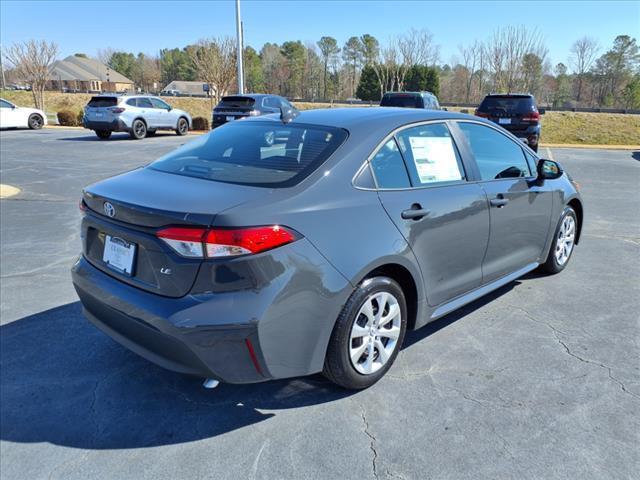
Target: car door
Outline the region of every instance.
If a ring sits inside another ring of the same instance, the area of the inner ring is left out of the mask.
[[[159,127],[170,128],[175,128],[177,125],[177,116],[174,120],[175,115],[171,113],[171,107],[166,103],[160,99],[151,97],[149,99],[153,107],[153,115],[155,118],[156,125]]]
[[[483,264],[483,284],[516,271],[541,260],[550,225],[552,206],[552,194],[547,186],[537,184],[535,169],[527,161],[522,145],[498,128],[475,122],[458,121],[457,125],[479,170],[480,184],[485,191],[489,200],[491,226],[489,243]]]
[[[0,128],[9,128],[21,126],[26,126],[26,120],[23,125],[19,125],[19,109],[9,102],[5,100],[0,100]]]
[[[138,112],[142,117],[145,121],[148,129],[153,129],[158,128],[159,124],[159,119],[157,113],[148,97],[138,97],[136,101]]]
[[[465,167],[446,122],[424,124],[403,129],[385,143],[370,159],[370,164],[376,179],[380,199],[385,209],[413,250],[422,272],[428,303],[432,306],[437,306],[481,285],[482,277],[482,260],[486,250],[489,237],[489,215],[486,195],[479,184],[468,181]]]

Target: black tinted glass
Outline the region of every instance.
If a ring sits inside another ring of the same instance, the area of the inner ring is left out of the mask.
[[[89,107],[97,108],[108,107],[112,107],[117,105],[117,97],[92,97],[88,104]]]
[[[228,96],[222,98],[218,106],[233,107],[250,107],[254,105],[255,101],[252,97],[232,96]]]
[[[402,157],[395,140],[391,139],[381,147],[371,160],[371,165],[379,188],[406,188],[410,187],[409,177]]]
[[[137,101],[137,106],[140,108],[153,108],[153,106],[151,102],[148,98],[138,98]]]
[[[337,128],[298,124],[294,125],[284,125],[278,122],[238,122],[225,125],[163,157],[150,165],[152,169],[188,176],[230,183],[258,186],[283,187],[295,185],[319,167],[343,142],[347,136],[347,131]]]
[[[492,128],[479,124],[459,122],[459,126],[467,138],[479,169],[482,180],[489,180],[507,178],[527,177],[531,174],[521,146],[507,137]]]
[[[391,107],[418,108],[423,108],[422,100],[420,96],[403,94],[404,95],[384,95],[380,105],[382,106]]]
[[[532,97],[485,97],[485,98],[477,110],[484,112],[498,112],[523,113],[521,114],[528,113],[536,109]]]

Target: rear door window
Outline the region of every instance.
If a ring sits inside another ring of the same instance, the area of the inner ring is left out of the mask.
[[[458,126],[464,134],[472,151],[479,169],[482,180],[489,180],[509,178],[528,177],[531,173],[522,148],[519,144],[492,128],[481,124],[464,122],[459,122]]]
[[[391,139],[382,146],[376,153],[370,162],[375,176],[378,188],[384,189],[403,188],[408,188],[411,186],[408,174],[401,154],[395,139]]]
[[[170,173],[229,183],[269,187],[284,187],[293,186],[317,169],[345,140],[348,135],[347,131],[339,128],[300,124],[283,124],[279,122],[263,122],[243,121],[228,124],[170,153],[151,164],[149,168]]]
[[[445,183],[458,182],[465,179],[465,175],[461,160],[450,131],[444,123],[422,125],[400,131],[396,136],[401,151],[406,163],[413,186],[421,186]]]
[[[141,97],[137,99],[137,106],[140,108],[153,108],[153,106],[149,98]]]
[[[149,99],[153,107],[154,108],[159,109],[163,109],[167,110],[170,108],[168,104],[161,100],[156,98],[151,98]]]

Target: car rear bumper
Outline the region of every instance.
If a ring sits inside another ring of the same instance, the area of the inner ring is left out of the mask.
[[[81,256],[72,268],[72,280],[87,318],[102,331],[135,353],[169,370],[216,379],[228,383],[248,383],[311,374],[322,370],[327,344],[339,311],[351,292],[350,285],[307,240],[303,239],[265,254],[261,275],[267,266],[276,276],[262,286],[257,285],[237,291],[189,295],[179,298],[164,297],[126,284],[98,269]]]
[[[124,132],[129,132],[130,128],[125,122],[120,119],[117,119],[110,122],[95,121],[89,120],[85,118],[83,121],[83,126],[88,129],[96,131],[103,130],[101,131]]]

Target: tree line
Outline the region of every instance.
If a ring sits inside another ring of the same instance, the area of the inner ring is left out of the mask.
[[[525,92],[535,94],[539,103],[561,107],[607,107],[640,108],[640,54],[636,39],[628,35],[618,35],[611,46],[604,48],[592,37],[582,37],[572,44],[570,57],[552,66],[542,33],[524,26],[506,26],[497,29],[490,36],[459,47],[456,55],[447,62],[441,61],[439,47],[430,31],[412,29],[402,35],[391,38],[384,44],[371,34],[350,37],[342,46],[332,36],[323,36],[317,42],[286,41],[280,44],[266,43],[258,51],[250,45],[244,48],[244,72],[247,91],[273,93],[295,99],[328,100],[358,99],[377,101],[385,91],[428,90],[439,96],[441,102],[478,103],[488,92]],[[157,55],[109,50],[98,51],[99,59],[116,71],[128,77],[143,91],[157,91],[174,80],[196,80],[208,83],[214,102],[220,95],[234,92],[236,83],[236,44],[230,36],[204,39],[185,47],[160,50]],[[29,82],[40,85],[43,67],[29,68],[43,59],[52,62],[53,43],[32,41],[14,45],[2,53],[11,66]]]

